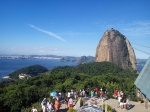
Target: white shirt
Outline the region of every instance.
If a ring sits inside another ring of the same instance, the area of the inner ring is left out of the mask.
[[[35,108],[31,110],[33,111],[31,112],[37,112],[37,109]]]
[[[122,98],[119,96],[118,98],[118,102],[120,102]]]
[[[69,104],[73,104],[73,101],[71,97],[69,100]]]
[[[50,111],[52,108],[52,103],[49,103],[48,101],[47,106]]]
[[[68,92],[68,96],[69,98],[71,93],[69,92]]]

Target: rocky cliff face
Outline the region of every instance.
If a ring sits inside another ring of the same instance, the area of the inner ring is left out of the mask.
[[[131,71],[131,69],[136,70],[136,59],[134,51],[130,43],[127,38],[118,31],[113,29],[109,30],[107,30],[104,34],[99,43],[96,50],[96,62],[99,62],[106,61],[114,63],[121,67],[126,69],[130,69]]]

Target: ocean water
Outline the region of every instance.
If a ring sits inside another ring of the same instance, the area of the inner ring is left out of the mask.
[[[37,64],[41,65],[45,67],[50,70],[50,69],[54,68],[58,66],[67,66],[65,65],[71,66],[75,66],[78,64],[74,62],[70,62],[68,61],[64,62],[59,60],[45,59],[0,59],[0,78],[1,78],[15,71],[24,67],[25,67]]]
[[[53,68],[57,67],[58,66],[67,66],[65,65],[72,66],[76,66],[77,64],[77,63],[69,61],[64,62],[59,60],[45,59],[0,59],[0,79],[5,76],[8,75],[13,72],[24,67],[25,67],[37,64],[41,65],[45,67],[50,70]],[[143,67],[143,66],[138,65],[137,68],[140,73],[141,71]]]

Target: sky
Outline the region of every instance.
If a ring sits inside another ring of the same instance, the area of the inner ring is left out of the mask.
[[[149,58],[150,54],[150,0],[0,0],[0,54],[13,54],[30,55],[34,54],[41,55],[49,55],[49,54],[65,56],[95,56],[97,46],[105,31],[113,28],[117,30],[127,37],[131,44],[135,52],[136,58],[145,59]]]

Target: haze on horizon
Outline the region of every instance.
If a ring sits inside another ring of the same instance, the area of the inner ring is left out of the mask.
[[[43,0],[1,0],[0,3],[0,41],[0,54],[19,54],[30,55],[35,54],[42,55],[49,54],[65,56],[84,56],[82,55],[91,56],[95,56],[96,52],[96,48],[105,31],[109,29],[113,28],[119,31],[128,38],[133,48],[136,55],[136,58],[145,59],[149,58],[150,54],[150,10],[150,0],[139,0],[135,2],[134,0],[130,1],[131,0],[93,0]]]

